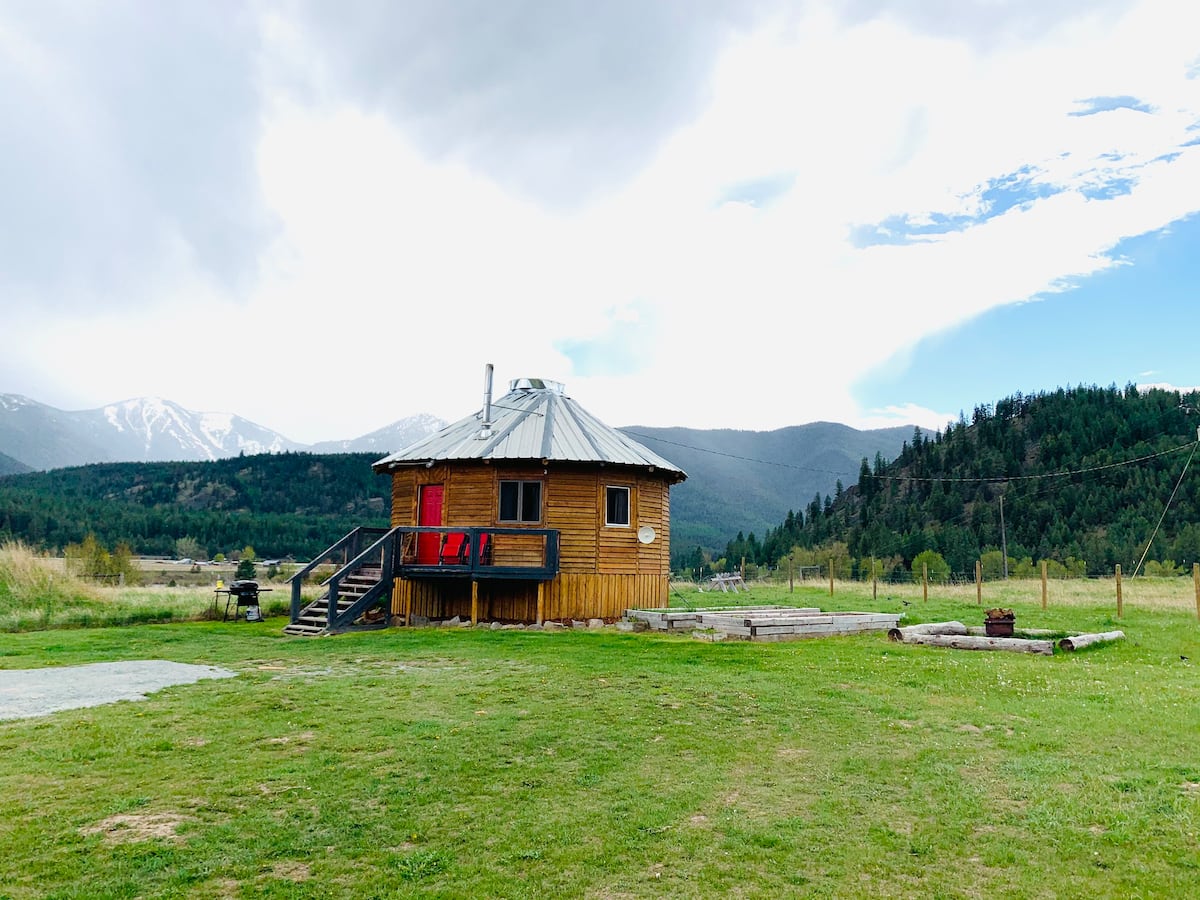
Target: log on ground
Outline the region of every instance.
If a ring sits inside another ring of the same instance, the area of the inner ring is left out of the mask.
[[[1059,641],[1059,647],[1065,651],[1075,651],[1094,644],[1124,639],[1124,631],[1117,630],[1112,632],[1080,634],[1065,638]]]
[[[1015,631],[1019,633],[1024,637],[1040,638],[1045,637],[1054,637],[1064,633],[1064,630],[1046,629],[1035,629],[1015,628]],[[985,626],[971,626],[967,628],[967,634],[986,636],[987,631]]]
[[[995,638],[967,635],[963,636],[952,635],[914,634],[905,636],[903,643],[976,650],[995,650],[1031,653],[1045,655],[1053,655],[1054,642],[1050,640],[1033,640],[1013,638]]]
[[[923,634],[946,635],[968,635],[968,629],[964,624],[956,621],[937,623],[927,623],[889,629],[888,634],[889,639],[893,641],[906,641],[906,636]]]

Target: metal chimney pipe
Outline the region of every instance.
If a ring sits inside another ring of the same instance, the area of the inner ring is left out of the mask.
[[[491,422],[493,379],[493,364],[489,363],[485,366],[484,402],[483,417],[483,424],[478,438],[488,438],[491,434]]]

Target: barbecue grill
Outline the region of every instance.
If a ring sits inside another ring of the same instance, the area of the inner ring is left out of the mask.
[[[229,608],[232,604],[235,609],[235,622],[244,606],[246,611],[244,615],[245,621],[262,621],[262,616],[260,607],[259,594],[263,591],[269,591],[270,589],[260,589],[258,582],[251,580],[235,580],[225,589],[218,589],[216,593],[226,593],[227,597],[223,621],[227,621]]]

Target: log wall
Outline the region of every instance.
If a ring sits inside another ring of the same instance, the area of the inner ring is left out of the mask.
[[[542,483],[542,523],[528,523],[529,528],[550,528],[559,531],[560,573],[544,587],[544,616],[548,619],[619,618],[627,607],[666,607],[669,593],[669,482],[656,474],[613,466],[460,463],[398,470],[393,473],[392,526],[414,525],[419,484],[443,484],[443,525],[464,527],[513,526],[497,521],[500,480],[536,480]],[[400,580],[393,596],[393,614],[402,615],[410,608],[413,614],[436,618],[471,615],[470,582],[451,579]],[[537,582],[479,581],[480,615],[493,620],[532,621],[537,618]],[[540,540],[496,535],[494,561],[512,564],[540,562]],[[606,489],[609,485],[630,488],[630,525],[606,526]],[[656,539],[647,545],[637,541],[638,528],[647,525],[655,528]]]

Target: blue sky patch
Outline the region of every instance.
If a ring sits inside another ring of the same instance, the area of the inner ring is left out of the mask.
[[[1099,96],[1074,101],[1083,108],[1069,112],[1068,115],[1074,117],[1082,117],[1120,109],[1126,109],[1146,113],[1153,113],[1153,108],[1135,97],[1127,95],[1119,96]]]
[[[994,401],[1018,391],[1028,393],[1069,384],[1118,384],[1149,380],[1185,386],[1197,384],[1194,348],[1187,337],[1200,297],[1200,260],[1194,250],[1200,241],[1200,213],[1174,222],[1171,226],[1120,241],[1107,255],[1122,263],[1078,281],[1070,289],[995,308],[956,327],[921,340],[903,359],[888,360],[856,385],[853,392],[865,409],[912,401],[952,416],[964,409],[969,419],[974,404]],[[1104,352],[1094,352],[1097,343],[1105,346]]]
[[[1109,180],[1102,184],[1081,187],[1080,193],[1090,200],[1105,200],[1131,193],[1133,188],[1137,183],[1137,179],[1129,177],[1117,177]]]
[[[627,307],[610,312],[610,320],[605,331],[593,337],[563,339],[554,342],[554,348],[570,360],[573,374],[587,377],[631,374],[644,370],[648,364],[653,348],[657,331],[657,319],[655,311],[649,304],[639,301]]]
[[[980,215],[946,215],[936,213],[916,219],[908,214],[893,215],[879,222],[852,226],[849,237],[854,246],[861,248],[887,244],[900,245],[920,242],[922,239],[965,230],[1000,215],[1016,207],[1025,207],[1038,200],[1060,193],[1062,189],[1051,184],[1038,181],[1040,170],[1032,166],[1025,166],[1013,172],[991,179],[979,194],[981,209]]]
[[[781,173],[776,175],[744,181],[733,185],[726,189],[719,203],[742,203],[761,208],[770,205],[790,190],[796,179],[796,173]]]

